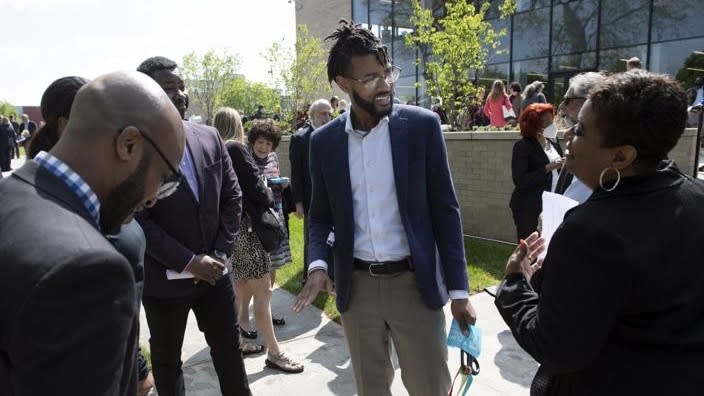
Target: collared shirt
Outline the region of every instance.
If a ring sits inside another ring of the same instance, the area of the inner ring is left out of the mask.
[[[348,135],[348,156],[353,203],[354,229],[353,257],[358,259],[372,262],[395,261],[411,256],[406,232],[401,219],[397,195],[393,165],[388,117],[382,118],[377,125],[368,132],[354,129],[351,120],[351,112],[346,121],[345,130]],[[449,294],[452,299],[461,299],[469,297],[467,291],[450,290]],[[323,260],[316,260],[309,265],[309,272],[320,267],[327,270],[327,263]]]
[[[74,192],[91,216],[94,221],[97,228],[100,229],[100,203],[97,196],[86,182],[65,163],[49,153],[41,150],[36,156],[34,160],[39,166],[47,170],[60,179]]]
[[[193,160],[190,153],[190,151],[187,146],[184,150],[182,159],[179,165],[179,169],[186,180],[190,189],[193,194],[196,201],[199,202],[199,191],[195,167]]]

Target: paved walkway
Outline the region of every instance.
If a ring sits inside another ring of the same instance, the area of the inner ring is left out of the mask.
[[[283,289],[275,289],[271,308],[277,314],[285,314],[287,325],[276,329],[277,336],[285,352],[305,363],[305,371],[300,374],[284,374],[264,366],[265,354],[244,359],[253,395],[284,395],[288,396],[319,395],[356,395],[354,381],[342,327],[329,319],[318,309],[311,306],[298,315],[290,311],[289,307],[294,297]],[[481,372],[472,385],[471,394],[475,396],[509,396],[528,395],[530,383],[537,368],[537,363],[518,346],[493,304],[493,297],[484,292],[470,298],[478,314],[478,324],[483,330],[483,349],[480,358]],[[190,396],[210,396],[220,395],[217,378],[209,354],[209,349],[196,324],[195,318],[192,313],[188,321],[182,356],[187,392]],[[392,389],[392,395],[407,395],[402,383],[398,364],[394,362],[397,369]],[[459,351],[450,347],[449,362],[453,376],[459,366]],[[148,345],[148,328],[142,311],[141,344]],[[451,315],[447,304],[445,311],[449,326]]]

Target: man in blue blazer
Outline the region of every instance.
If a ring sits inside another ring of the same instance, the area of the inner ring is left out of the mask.
[[[450,387],[443,306],[451,297],[453,315],[463,328],[477,319],[468,298],[468,282],[459,208],[451,178],[446,151],[437,116],[429,111],[416,107],[393,104],[393,85],[401,71],[392,67],[387,50],[370,31],[344,20],[338,29],[327,38],[335,40],[328,59],[328,77],[351,97],[352,109],[314,132],[310,140],[310,166],[312,185],[308,282],[293,304],[294,311],[299,311],[313,300],[321,290],[329,287],[326,258],[332,246],[334,259],[337,301],[348,344],[359,395],[389,395],[393,374],[390,356],[389,337],[393,340],[399,359],[404,384],[410,395],[446,395]]]

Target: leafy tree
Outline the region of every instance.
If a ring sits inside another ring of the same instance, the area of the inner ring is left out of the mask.
[[[469,108],[475,101],[476,88],[470,77],[470,71],[485,68],[489,48],[496,49],[499,44],[499,38],[506,34],[505,29],[496,32],[490,23],[485,20],[485,15],[490,6],[489,2],[484,2],[479,6],[477,1],[465,0],[449,0],[445,2],[445,12],[443,16],[435,17],[431,9],[423,8],[419,0],[412,0],[413,13],[410,18],[416,29],[414,34],[406,35],[406,43],[419,49],[424,60],[426,89],[430,95],[442,98],[450,123],[457,128],[459,124],[459,116],[464,109]],[[502,18],[515,11],[515,1],[505,0],[500,7]]]
[[[15,119],[19,118],[16,111],[16,107],[10,103],[6,101],[0,100],[0,115],[8,116],[13,115],[15,116]]]
[[[195,103],[204,112],[208,125],[212,125],[212,118],[217,105],[217,98],[221,91],[235,79],[237,70],[239,69],[240,63],[239,56],[230,54],[228,51],[223,51],[220,55],[213,50],[209,50],[204,55],[200,56],[193,52],[184,57],[182,70],[191,103]]]
[[[294,114],[296,109],[301,108],[306,104],[322,97],[329,97],[331,93],[331,88],[327,78],[326,52],[322,39],[310,35],[306,25],[298,25],[295,45],[289,48],[282,43],[275,43],[261,54],[270,65],[269,71],[274,86],[281,89],[290,99],[290,107],[284,110],[290,115]]]
[[[259,82],[252,82],[242,77],[240,77],[233,80],[221,91],[217,101],[220,105],[234,108],[244,116],[252,115],[256,110],[258,105],[263,105],[269,111],[278,109],[280,101],[280,96],[277,90]]]
[[[698,77],[704,77],[704,53],[696,52],[698,53],[693,53],[688,56],[683,65],[676,74],[676,78],[681,84],[685,88],[693,87],[695,79]],[[698,69],[696,70],[689,70],[691,69]]]

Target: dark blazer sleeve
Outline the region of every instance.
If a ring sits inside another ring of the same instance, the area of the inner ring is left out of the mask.
[[[446,147],[439,122],[436,117],[429,118],[427,146],[427,181],[432,227],[445,276],[445,282],[448,290],[468,290],[468,279],[460,211],[450,171]]]
[[[161,264],[177,272],[182,272],[196,253],[184,245],[164,230],[151,216],[151,209],[146,209],[136,213],[135,217],[144,231],[147,242],[147,249],[146,254],[152,257]]]
[[[540,295],[533,291],[522,274],[507,275],[498,289],[495,304],[504,320],[509,326],[516,340],[529,354],[553,373],[566,373],[580,370],[588,366],[600,353],[613,326],[631,294],[632,282],[631,269],[623,252],[628,248],[619,237],[589,224],[563,224],[554,235],[542,269],[544,277]]]
[[[131,354],[134,360],[135,346],[129,338],[137,317],[133,271],[124,258],[116,252],[112,255],[103,251],[92,251],[71,258],[68,263],[58,264],[38,282],[19,312],[13,333],[23,335],[10,343],[8,354],[17,365],[12,375],[12,386],[16,395],[58,395],[79,394],[120,395],[120,383],[127,354]]]
[[[217,141],[217,149],[221,155],[222,171],[222,182],[220,194],[220,202],[219,225],[217,236],[213,248],[225,252],[231,252],[234,247],[235,234],[239,231],[242,211],[242,192],[239,185],[237,177],[233,168],[232,161],[223,141],[218,136]]]
[[[289,157],[291,165],[291,186],[293,199],[294,203],[304,203],[304,186],[305,174],[308,170],[305,167],[305,161],[304,159],[308,154],[305,149],[305,144],[304,137],[297,133],[292,135],[289,148]]]
[[[524,138],[516,142],[513,147],[511,168],[512,166],[512,176],[514,184],[517,188],[542,188],[546,181],[551,175],[545,171],[545,166],[539,166],[533,170],[536,164],[537,152],[540,148],[530,140]],[[547,163],[546,157],[543,164]]]
[[[327,263],[331,250],[330,246],[327,243],[328,236],[332,228],[333,220],[330,208],[329,199],[322,171],[323,161],[320,157],[321,150],[326,150],[325,142],[320,138],[325,137],[315,132],[310,136],[309,165],[312,186],[311,203],[309,213],[310,227],[309,225],[308,258],[309,264],[317,260],[322,260]]]
[[[246,146],[233,142],[228,142],[226,146],[232,162],[239,184],[243,197],[243,201],[249,202],[258,207],[270,207],[274,204],[272,195],[267,193],[264,185],[259,182],[260,171]]]

